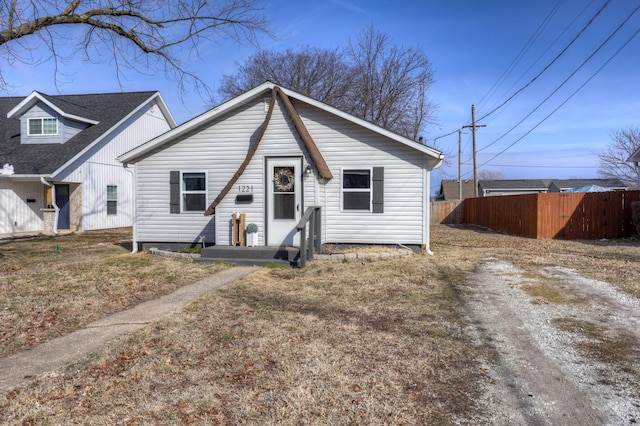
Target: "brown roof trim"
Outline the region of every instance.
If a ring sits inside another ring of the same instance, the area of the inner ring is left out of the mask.
[[[215,213],[215,209],[228,193],[243,173],[254,155],[270,121],[276,100],[277,94],[282,100],[286,110],[298,132],[307,150],[321,177],[328,180],[334,178],[328,166],[288,96],[276,85],[272,90],[272,95],[268,111],[259,133],[254,143],[240,167],[220,193],[205,211],[205,215],[211,215]]]
[[[320,177],[329,180],[333,178],[333,176],[327,164],[305,126],[288,96],[277,86],[274,88],[280,96],[286,109],[304,144],[311,158],[319,173]]]
[[[268,110],[264,121],[253,145],[248,152],[245,159],[237,171],[232,177],[216,198],[206,210],[204,215],[211,215],[215,213],[215,208],[224,198],[235,184],[239,178],[244,172],[257,150],[259,144],[265,133],[273,111],[276,99],[276,91],[274,87],[272,94]]]

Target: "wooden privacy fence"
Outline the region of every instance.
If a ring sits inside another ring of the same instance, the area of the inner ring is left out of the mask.
[[[634,235],[635,231],[632,221],[631,202],[640,201],[640,191],[617,191],[615,192],[583,193],[548,193],[475,198],[465,200],[464,207],[465,223],[480,225],[507,234],[534,238],[559,239],[585,239],[618,238]]]
[[[431,202],[431,224],[459,224],[464,223],[464,213],[463,200],[449,200],[445,201],[437,201]]]

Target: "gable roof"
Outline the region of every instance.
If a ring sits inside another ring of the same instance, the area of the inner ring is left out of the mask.
[[[551,182],[561,190],[566,190],[574,188],[579,188],[593,185],[605,188],[614,189],[626,189],[627,185],[624,184],[620,179],[614,178],[606,178],[602,179],[555,179]]]
[[[309,154],[321,177],[328,180],[332,179],[333,175],[299,115],[288,97],[280,88],[276,86],[272,90],[271,98],[268,110],[264,121],[259,132],[245,158],[237,171],[228,182],[219,194],[205,211],[205,215],[211,215],[215,213],[216,207],[228,193],[233,185],[235,184],[246,168],[255,154],[270,121],[277,98],[279,97],[285,105],[285,109],[293,123]]]
[[[640,162],[640,147],[626,160],[629,162]]]
[[[7,118],[18,118],[38,103],[41,102],[53,109],[56,113],[63,117],[76,121],[92,125],[98,124],[98,121],[88,118],[89,112],[87,108],[73,103],[34,91],[6,114]]]
[[[519,180],[480,180],[479,185],[480,189],[485,190],[526,190],[547,191],[547,186],[543,181],[538,179],[523,179]]]
[[[323,103],[288,89],[284,88],[268,81],[210,110],[190,120],[178,127],[124,154],[117,159],[124,163],[129,163],[137,161],[153,151],[169,143],[193,130],[238,107],[271,91],[277,87],[289,98],[311,105],[347,120],[393,140],[417,150],[437,160],[441,160],[445,157],[441,152],[392,132]]]
[[[442,199],[447,200],[460,199],[460,189],[459,180],[441,180],[441,195]],[[462,180],[462,199],[471,198],[475,198],[474,184],[474,180]]]
[[[26,97],[0,97],[0,163],[13,165],[16,175],[53,176],[63,167],[105,137],[120,124],[149,102],[155,99],[172,127],[176,125],[158,91],[140,92],[50,96],[35,92]],[[38,102],[43,102],[64,117],[90,125],[81,131],[63,144],[21,144],[19,116]]]

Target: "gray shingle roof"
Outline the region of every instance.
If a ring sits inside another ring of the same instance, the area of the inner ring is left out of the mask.
[[[53,96],[40,94],[59,108],[67,113],[98,121],[97,125],[91,125],[63,144],[21,144],[20,131],[20,120],[16,118],[7,118],[7,113],[23,101],[26,97],[0,97],[0,167],[6,163],[13,165],[16,175],[47,175],[54,172],[104,134],[157,92],[143,92],[75,95],[61,95]]]
[[[483,180],[479,181],[479,186],[481,189],[504,190],[508,189],[517,190],[517,189],[546,190],[548,186],[541,180],[535,179],[525,179],[521,180]]]
[[[595,185],[606,188],[625,188],[626,186],[620,179],[614,178],[606,178],[602,179],[554,179],[553,182],[559,188],[564,190],[566,189],[577,188],[590,185]]]

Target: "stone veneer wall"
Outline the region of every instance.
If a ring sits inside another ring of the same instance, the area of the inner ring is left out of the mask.
[[[55,209],[51,208],[46,208],[41,210],[43,214],[43,233],[46,235],[53,235],[55,216]]]
[[[70,231],[74,232],[78,231],[82,231],[82,188],[81,184],[75,184],[71,183],[70,186]]]

